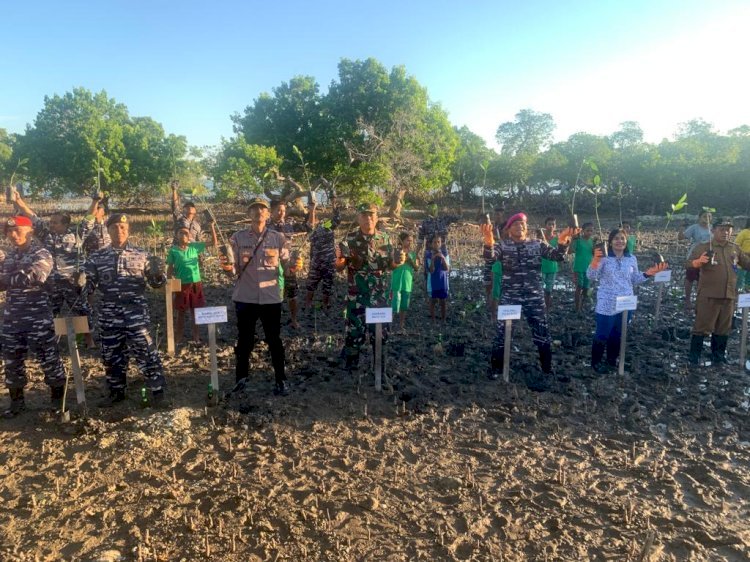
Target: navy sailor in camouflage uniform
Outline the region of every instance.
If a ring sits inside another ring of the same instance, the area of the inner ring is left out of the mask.
[[[156,258],[150,257],[147,252],[129,244],[129,221],[125,214],[115,214],[110,216],[106,223],[112,242],[110,246],[92,253],[85,264],[86,284],[84,292],[88,294],[96,290],[101,294],[99,318],[101,333],[101,350],[110,396],[100,405],[108,406],[125,399],[127,369],[129,358],[133,359],[145,378],[147,386],[152,394],[153,403],[157,406],[163,404],[165,383],[161,360],[149,331],[150,321],[148,305],[145,295],[146,285],[156,288],[163,287],[167,280],[163,267]]]
[[[299,252],[291,250],[292,234],[310,232],[312,211],[316,205],[313,199],[309,203],[307,219],[303,224],[286,220],[286,203],[281,200],[270,200],[270,210],[271,216],[267,225],[270,230],[284,234],[290,251],[290,259],[294,262],[299,256]],[[284,299],[288,301],[291,327],[295,329],[299,328],[297,319],[298,305],[297,299],[299,287],[297,273],[285,268],[283,272],[283,283]]]
[[[389,293],[390,287],[390,278],[388,273],[406,260],[402,250],[398,256],[394,256],[394,248],[387,233],[377,230],[378,208],[373,204],[363,204],[358,209],[359,229],[348,234],[337,250],[336,271],[347,270],[348,289],[346,311],[346,333],[344,349],[345,367],[350,372],[358,367],[360,352],[369,331],[371,342],[374,346],[374,325],[366,325],[366,308],[390,307]],[[387,342],[388,324],[384,324],[382,328],[383,345]]]
[[[333,207],[333,215],[331,219],[320,221],[309,235],[310,245],[310,263],[306,288],[307,292],[305,306],[309,308],[312,304],[315,292],[319,284],[321,285],[323,307],[328,308],[330,304],[330,297],[332,293],[335,274],[336,248],[334,232],[341,222],[340,212],[335,205],[335,198],[332,197]],[[315,206],[310,209],[311,219],[310,224],[315,224]]]
[[[27,380],[25,369],[25,358],[30,349],[34,352],[43,370],[46,384],[50,386],[53,403],[63,397],[66,376],[60,357],[54,330],[53,317],[45,284],[53,268],[52,254],[37,241],[32,238],[32,220],[25,216],[16,216],[4,221],[5,232],[11,242],[12,248],[0,265],[0,290],[6,291],[6,302],[3,317],[3,327],[0,339],[5,369],[5,382],[11,397],[10,408],[3,413],[4,417],[14,417],[25,409],[24,390]]]
[[[35,236],[51,254],[53,259],[53,267],[45,285],[49,294],[53,315],[86,316],[91,321],[89,302],[80,294],[83,286],[81,250],[81,240],[71,226],[71,218],[68,214],[57,212],[51,215],[48,222],[38,217],[16,191],[13,200],[23,214],[31,219]],[[86,346],[93,349],[94,345],[91,333],[85,333]]]
[[[109,246],[111,242],[106,225],[106,209],[101,192],[97,194],[92,198],[92,202],[87,213],[79,224],[79,231],[82,242],[82,248],[85,255]]]
[[[548,327],[540,268],[542,258],[561,262],[568,250],[568,245],[573,232],[569,229],[564,230],[558,237],[558,247],[554,248],[546,243],[536,239],[528,239],[527,216],[521,212],[509,218],[504,229],[508,234],[508,238],[495,241],[492,224],[481,225],[484,243],[483,256],[487,262],[501,261],[503,266],[503,287],[501,305],[520,305],[532,331],[533,342],[538,348],[542,373],[552,375],[551,338]],[[496,336],[491,355],[490,377],[496,379],[502,370],[504,351],[505,321],[498,321]],[[543,390],[547,388],[546,376],[535,386],[529,385],[532,390]],[[565,377],[560,377],[562,383]]]

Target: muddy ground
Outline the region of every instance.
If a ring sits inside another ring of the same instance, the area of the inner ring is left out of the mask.
[[[562,272],[550,317],[557,370],[573,376],[572,382],[545,393],[529,392],[522,380],[538,365],[528,329],[522,321],[514,332],[511,383],[488,380],[486,373],[494,323],[480,303],[483,289],[477,280],[478,228],[465,225],[456,228],[450,244],[455,272],[447,326],[430,326],[421,283],[416,287],[406,335],[392,335],[388,345],[387,390],[377,394],[366,361],[354,379],[343,373],[336,360],[343,341],[343,281],[339,278],[335,308],[326,312],[316,307],[303,313],[302,330],[283,329],[291,391],[288,397],[272,396],[272,374],[264,343],[255,348],[251,384],[216,407],[206,407],[209,362],[206,347],[182,346],[174,357],[164,357],[171,407],[163,412],[140,407],[141,379],[132,367],[128,402],[108,411],[91,406],[88,417],[80,417],[71,394],[73,421],[63,424],[48,406],[48,394],[36,365],[32,367],[28,413],[0,424],[0,561],[66,560],[191,561],[495,560],[737,561],[750,559],[750,377],[737,366],[688,372],[685,363],[691,317],[682,312],[680,267],[664,293],[661,324],[654,325],[655,289],[648,284],[639,291],[640,307],[631,326],[625,376],[590,377],[589,361],[593,313],[574,314],[569,271]],[[222,390],[232,388],[234,328],[231,321],[219,328],[219,370]],[[88,398],[92,404],[105,392],[98,354],[83,352]],[[205,261],[209,305],[229,304],[229,288],[221,283],[213,258]],[[164,295],[152,292],[152,319],[164,334]],[[672,242],[658,247],[671,261],[683,260],[685,249]],[[656,238],[646,233],[641,263],[647,261]],[[730,340],[730,356],[737,359],[737,333]]]

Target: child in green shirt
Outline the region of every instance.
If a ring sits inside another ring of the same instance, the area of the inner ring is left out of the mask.
[[[179,228],[175,235],[175,243],[169,250],[166,260],[168,278],[177,277],[181,282],[181,290],[175,293],[173,299],[173,305],[177,312],[177,322],[175,328],[175,344],[182,343],[184,333],[185,315],[187,310],[192,318],[192,341],[199,343],[200,339],[198,328],[194,321],[194,309],[204,307],[206,303],[202,285],[200,269],[200,255],[205,252],[207,244],[203,242],[190,242],[190,231],[186,228]],[[212,222],[211,227],[214,246],[217,244],[215,226]]]
[[[634,255],[637,245],[637,236],[631,233],[632,231],[632,227],[631,222],[623,221],[621,225],[621,229],[626,233],[627,238],[626,249],[629,254]]]
[[[416,254],[412,249],[414,244],[414,237],[410,234],[406,232],[402,232],[399,236],[400,246],[406,256],[406,260],[400,265],[393,270],[391,281],[392,309],[394,313],[399,315],[400,331],[405,330],[405,316],[409,306],[413,283],[414,271],[419,269],[419,264]]]
[[[570,249],[575,255],[573,266],[573,276],[575,287],[575,305],[577,313],[582,311],[584,294],[589,299],[589,294],[590,282],[586,274],[586,272],[593,258],[594,241],[593,238],[594,226],[592,222],[583,223],[581,234],[574,239]]]
[[[501,261],[495,261],[491,269],[492,277],[492,297],[494,302],[500,302],[500,298],[502,294],[503,266]]]

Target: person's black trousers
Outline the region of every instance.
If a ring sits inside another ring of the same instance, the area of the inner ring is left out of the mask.
[[[258,318],[261,321],[265,335],[265,340],[269,348],[277,385],[286,379],[285,372],[285,363],[284,348],[280,335],[281,303],[271,304],[255,304],[239,302],[234,302],[237,319],[238,333],[237,344],[235,348],[236,362],[236,380],[239,381],[248,376],[249,368],[249,360],[255,344],[255,331]]]

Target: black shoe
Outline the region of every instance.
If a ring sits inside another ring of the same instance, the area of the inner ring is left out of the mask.
[[[98,407],[105,408],[111,407],[118,403],[122,402],[126,399],[125,389],[116,389],[110,391],[109,395],[97,403]]]
[[[602,375],[610,373],[612,369],[611,366],[605,363],[599,363],[592,366],[593,371],[598,375]]]
[[[238,380],[235,385],[231,390],[229,393],[230,394],[243,391],[246,387],[248,378],[246,377]]]
[[[54,403],[59,400],[62,400],[65,394],[65,386],[56,386],[54,387],[50,387],[51,397],[51,401]]]
[[[497,380],[501,377],[501,372],[493,369],[490,369],[488,373],[488,378],[491,380]]]
[[[164,389],[156,390],[152,392],[152,406],[159,409],[167,407],[166,399]]]
[[[712,357],[715,364],[720,365],[725,365],[729,363],[726,356],[726,349],[728,341],[728,336],[720,336],[712,335],[711,345],[712,351]]]
[[[26,410],[24,396],[24,392],[23,388],[9,388],[9,393],[11,400],[9,408],[4,411],[2,415],[4,418],[9,419],[16,417]]]
[[[527,375],[525,382],[528,389],[534,392],[545,392],[551,390],[551,378],[548,374],[542,373],[537,373],[533,374]]]
[[[288,396],[289,392],[289,388],[288,384],[286,380],[276,383],[274,390],[274,395],[279,396]]]

